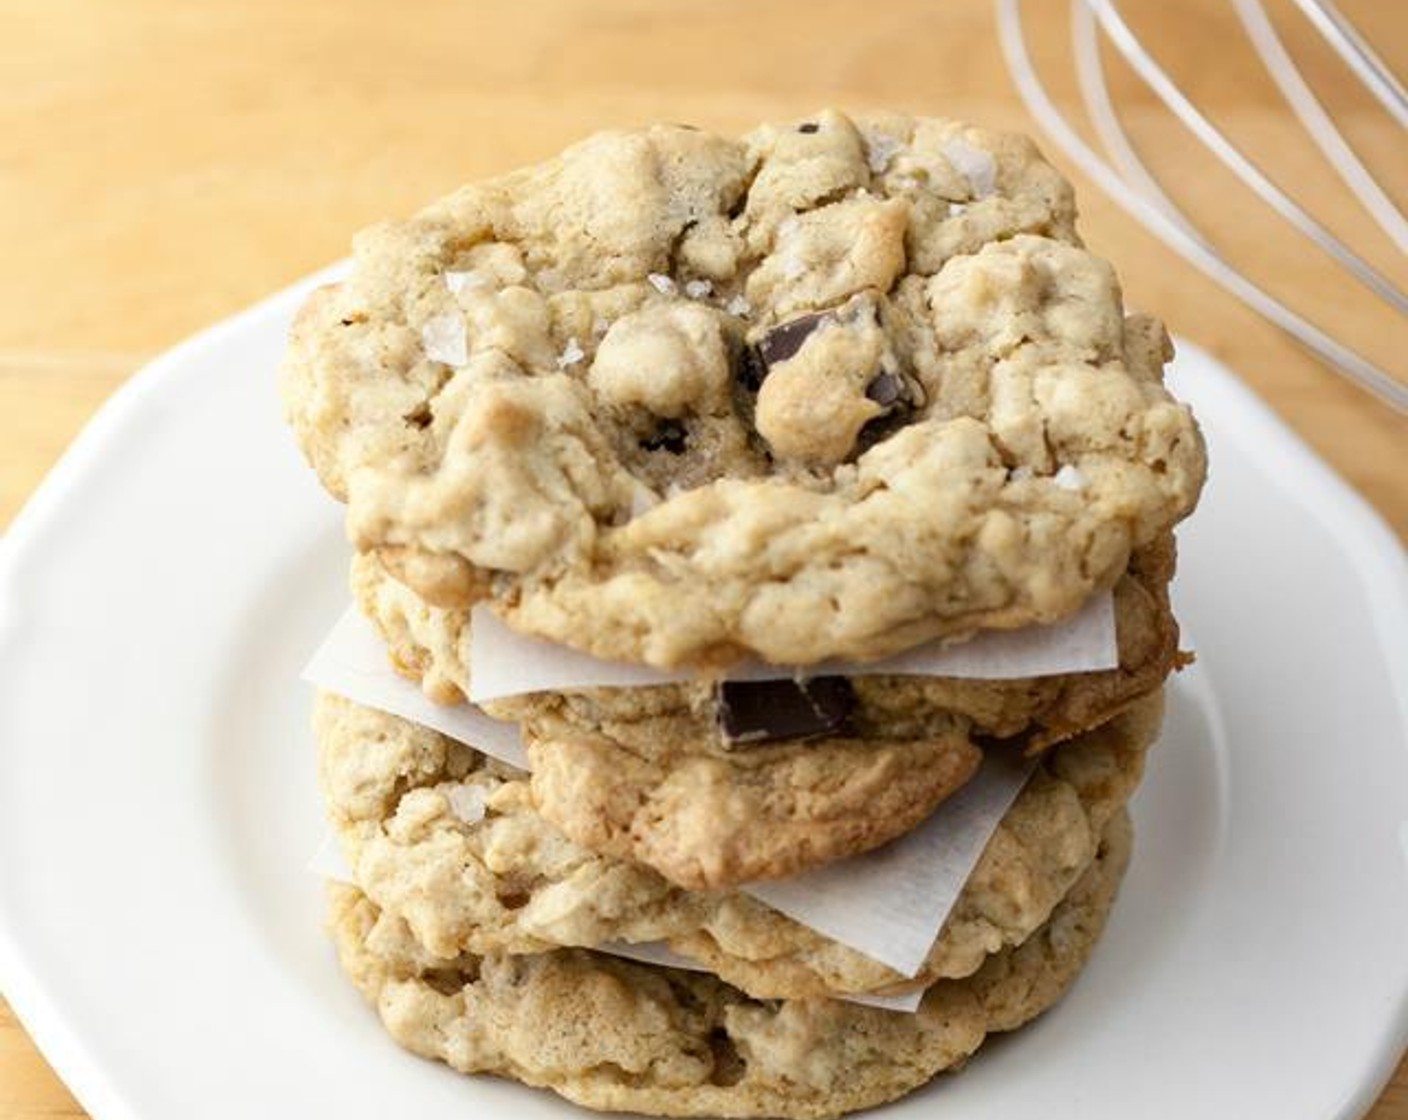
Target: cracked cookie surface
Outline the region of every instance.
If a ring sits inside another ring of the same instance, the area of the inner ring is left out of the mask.
[[[919,975],[912,981],[786,917],[741,891],[684,891],[644,866],[593,851],[570,840],[537,812],[531,777],[425,728],[324,695],[317,715],[320,773],[329,811],[358,885],[379,908],[405,922],[428,951],[445,958],[470,953],[532,953],[565,946],[592,948],[610,942],[662,941],[756,998],[796,998],[905,991],[973,973],[990,954],[1029,938],[1089,865],[1106,824],[1119,813],[1140,779],[1145,751],[1157,734],[1162,706],[1156,695],[1126,714],[1047,754],[991,839]]]
[[[961,1065],[991,1033],[1016,1029],[1055,1003],[1077,976],[1101,932],[1128,860],[1130,840],[1127,814],[1111,819],[1096,859],[1044,925],[1020,946],[998,951],[972,976],[935,983],[914,1015],[825,1000],[756,1001],[708,975],[632,963],[579,949],[526,956],[467,954],[447,959],[425,951],[402,921],[384,913],[352,887],[333,888],[329,926],[343,967],[400,1045],[466,1073],[492,1073],[551,1090],[585,1107],[672,1116],[827,1118],[892,1100]]]
[[[512,626],[611,659],[715,667],[751,654],[782,665],[880,657],[932,638],[1059,619],[1120,577],[1133,550],[1157,539],[1193,507],[1204,475],[1203,445],[1190,415],[1161,386],[1168,341],[1154,320],[1125,313],[1112,269],[1078,245],[1069,188],[1025,140],[943,121],[827,113],[731,141],[679,126],[599,135],[538,166],[460,190],[412,219],[362,234],[351,279],[314,295],[297,320],[282,379],[287,415],[327,487],[347,503],[351,537],[429,602],[457,610],[485,600]]]

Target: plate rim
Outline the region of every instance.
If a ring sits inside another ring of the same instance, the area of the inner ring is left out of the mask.
[[[1295,476],[1296,492],[1292,496],[1302,513],[1330,531],[1365,591],[1388,680],[1395,696],[1403,749],[1408,750],[1408,660],[1394,656],[1395,638],[1408,645],[1408,552],[1380,514],[1212,352],[1180,336],[1176,348],[1200,358],[1197,396],[1218,398],[1246,431],[1240,443],[1248,458],[1284,491],[1287,474]],[[0,662],[20,611],[13,605],[15,577],[31,555],[44,549],[52,525],[81,490],[87,477],[153,400],[164,394],[189,360],[218,347],[254,323],[279,313],[317,287],[345,274],[346,259],[316,271],[183,340],[142,366],[98,408],[23,504],[0,540]],[[27,962],[17,929],[0,912],[0,988],[35,1045],[83,1107],[100,1120],[139,1120],[140,1112],[118,1089],[84,1041],[84,1032]],[[1338,1120],[1359,1117],[1377,1101],[1408,1045],[1408,992],[1398,992],[1393,1024],[1365,1064],[1366,1074],[1338,1111]],[[1408,861],[1408,822],[1402,822],[1399,838]]]
[[[346,258],[312,273],[189,336],[141,366],[89,418],[24,503],[0,538],[0,661],[4,660],[13,617],[14,578],[30,554],[43,548],[51,525],[91,468],[97,464],[151,400],[177,379],[184,364],[209,349],[218,347],[252,323],[274,314],[345,272],[349,262]],[[88,1114],[100,1120],[143,1120],[140,1112],[118,1089],[84,1041],[82,1027],[72,1021],[25,958],[18,933],[0,910],[0,991],[45,1060]]]

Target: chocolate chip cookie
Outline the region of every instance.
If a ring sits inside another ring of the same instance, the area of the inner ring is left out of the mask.
[[[314,295],[299,317],[281,377],[287,414],[311,463],[347,509],[350,537],[429,603],[458,611],[484,601],[512,627],[606,658],[667,666],[724,666],[749,655],[784,666],[884,656],[935,638],[1058,620],[1122,577],[1134,551],[1157,540],[1194,507],[1205,472],[1203,444],[1191,415],[1161,384],[1169,342],[1156,321],[1125,311],[1112,268],[1079,245],[1069,187],[1026,140],[938,120],[825,113],[730,140],[676,125],[598,135],[539,165],[460,190],[407,221],[379,226],[358,237],[352,277]]]

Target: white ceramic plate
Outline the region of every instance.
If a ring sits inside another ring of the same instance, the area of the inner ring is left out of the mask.
[[[575,1110],[553,1097],[489,1079],[468,1080],[399,1052],[339,975],[321,933],[321,887],[302,869],[322,830],[300,665],[345,601],[341,518],[302,463],[280,421],[273,376],[289,317],[316,277],[173,351],[139,376],[105,408],[17,520],[0,557],[0,985],[59,1072],[99,1120],[442,1116],[565,1117]],[[1069,998],[1029,1030],[991,1044],[966,1071],[892,1108],[886,1116],[1120,1118],[1323,1120],[1360,1115],[1391,1072],[1408,1025],[1408,586],[1401,549],[1368,509],[1208,356],[1185,344],[1175,378],[1206,424],[1214,467],[1204,504],[1182,536],[1181,614],[1199,646],[1200,665],[1174,685],[1169,726],[1137,805],[1137,855],[1104,942]]]

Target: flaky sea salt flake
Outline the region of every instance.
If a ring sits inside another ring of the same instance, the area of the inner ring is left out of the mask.
[[[709,297],[712,293],[712,282],[702,279],[693,279],[686,282],[684,289],[685,294],[689,299],[700,300]]]
[[[574,336],[569,338],[565,347],[557,362],[559,368],[567,368],[580,362],[584,359],[585,353],[577,338]]]
[[[476,289],[486,287],[488,283],[487,279],[480,273],[472,271],[448,271],[443,274],[445,284],[451,293],[457,295],[468,289]]]
[[[1052,477],[1053,484],[1059,488],[1067,491],[1078,492],[1084,489],[1086,479],[1078,468],[1070,464],[1064,464]]]
[[[486,812],[486,792],[481,786],[467,785],[457,785],[446,790],[444,794],[452,812],[458,820],[466,824],[474,824],[484,819]]]
[[[650,273],[647,277],[648,282],[662,295],[673,295],[676,291],[676,285],[673,279],[666,275],[659,273]]]
[[[949,162],[968,182],[975,198],[982,198],[994,194],[996,189],[996,164],[991,154],[957,139],[951,139],[942,146],[942,153]]]
[[[902,149],[903,145],[899,139],[889,134],[877,132],[867,136],[867,162],[872,173],[877,175],[883,173],[893,157]]]
[[[725,306],[726,313],[738,317],[743,317],[749,314],[751,307],[748,300],[743,295],[739,294],[731,298]]]
[[[468,344],[464,320],[458,314],[442,314],[432,318],[423,325],[421,334],[423,348],[427,358],[457,368],[468,365]]]

